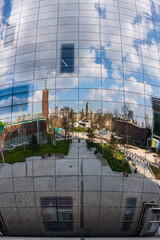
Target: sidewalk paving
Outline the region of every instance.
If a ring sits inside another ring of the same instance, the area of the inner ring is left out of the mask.
[[[108,164],[104,166],[102,164],[100,159],[98,159],[94,153],[94,148],[90,150],[87,147],[86,140],[82,140],[79,142],[78,138],[73,138],[72,142],[70,145],[70,147],[68,155],[65,155],[63,159],[59,158],[57,158],[54,156],[47,158],[48,162],[50,160],[55,160],[56,162],[55,167],[56,165],[56,175],[63,176],[75,176],[80,175],[82,169],[83,175],[90,176],[98,176],[119,177],[124,177],[124,173],[122,172],[116,172],[112,171],[112,170]],[[134,179],[137,178],[143,178],[145,177],[160,185],[160,181],[156,180],[155,178],[150,171],[146,162],[140,161],[135,160],[133,161],[129,161],[132,173],[128,175],[128,178]],[[41,156],[38,157],[31,157],[26,159],[27,161],[34,160],[39,160],[43,161],[47,159],[41,159]],[[137,168],[137,173],[134,173],[135,168]],[[82,163],[83,160],[83,165]]]

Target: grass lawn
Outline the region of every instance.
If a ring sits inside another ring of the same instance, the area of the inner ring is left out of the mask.
[[[57,153],[61,153],[65,155],[67,155],[69,150],[71,139],[69,142],[64,140],[60,141],[57,141],[55,146],[54,146],[51,144],[41,144],[37,145],[36,149],[33,150],[31,146],[26,146],[25,152],[23,148],[24,147],[17,147],[10,151],[9,150],[5,151],[4,150],[4,154],[5,162],[11,164],[17,162],[24,162],[25,160],[25,158],[32,156],[41,156],[42,154]],[[0,155],[0,163],[2,163],[2,158]]]
[[[126,172],[131,173],[131,169],[130,168],[129,163],[126,159],[123,153],[120,152],[110,147],[109,144],[105,144],[104,143],[103,148],[101,143],[96,143],[88,141],[87,142],[87,147],[89,148],[96,147],[96,148],[102,155],[104,159],[106,159],[108,163],[112,170],[117,172],[121,172],[128,171]]]
[[[87,130],[82,128],[83,127],[78,126],[80,127],[75,127],[74,130],[76,132],[87,132]]]
[[[151,164],[150,165],[150,166],[156,178],[156,179],[160,180],[160,168],[158,168],[156,167]]]

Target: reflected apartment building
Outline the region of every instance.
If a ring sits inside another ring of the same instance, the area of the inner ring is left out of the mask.
[[[151,169],[146,155],[159,148],[160,131],[159,124],[160,61],[159,57],[160,35],[160,3],[156,0],[66,0],[0,0],[0,60],[0,117],[4,125],[4,129],[0,136],[1,145],[4,150],[5,163],[0,162],[0,232],[7,236],[50,236],[63,237],[82,236],[86,237],[107,236],[154,236],[159,226],[160,220],[160,186]],[[111,168],[111,160],[118,162],[118,157],[121,156],[120,167],[127,162],[125,152],[120,152],[122,145],[128,149],[136,147],[144,161],[133,160],[129,162],[130,173],[127,178],[122,171],[118,172]],[[30,156],[25,158],[24,162],[13,159],[13,164],[7,163],[8,155],[19,151],[20,147],[29,144],[35,135],[40,153],[36,155],[33,146]],[[67,155],[57,154],[56,142],[63,140],[67,132],[72,141]],[[97,157],[92,148],[88,150],[85,137],[92,139],[92,144],[99,144],[100,150]],[[52,146],[54,154],[41,154],[42,145],[46,152]],[[105,160],[103,152],[105,146],[109,150]],[[60,131],[55,136],[55,130]],[[113,160],[109,154],[114,154]]]

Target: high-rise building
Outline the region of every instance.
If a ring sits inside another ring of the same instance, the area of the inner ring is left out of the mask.
[[[158,146],[160,135],[159,99],[154,99],[159,96],[160,82],[160,1],[156,0],[5,0],[0,0],[0,117],[5,126],[0,139],[4,139],[4,146],[14,151],[4,151],[4,158],[7,164],[0,164],[0,231],[7,236],[62,236],[66,237],[79,236],[93,237],[98,236],[149,236],[154,235],[158,228],[160,216],[160,207],[159,164],[156,151],[152,146]],[[89,151],[88,146],[92,146],[99,152],[96,156],[93,151]],[[85,109],[83,119],[80,109]],[[86,142],[87,137],[91,142]]]
[[[82,114],[82,118],[84,118],[85,114],[85,109],[82,109],[81,116]]]
[[[86,117],[89,121],[91,118],[91,104],[92,103],[88,102],[86,104]]]
[[[131,121],[132,120],[134,119],[134,115],[133,111],[129,110],[128,113],[128,117]]]
[[[91,111],[91,120],[93,121],[95,118],[95,112],[93,111]]]

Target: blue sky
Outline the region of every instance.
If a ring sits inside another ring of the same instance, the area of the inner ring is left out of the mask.
[[[84,21],[88,21],[82,29],[80,44],[84,43],[88,47],[84,47],[81,51],[83,57],[79,59],[79,68],[77,68],[76,56],[79,54],[75,51],[75,71],[71,74],[60,74],[59,70],[55,68],[56,64],[56,60],[50,58],[49,51],[45,53],[48,59],[39,68],[36,72],[32,71],[30,63],[22,65],[22,74],[13,76],[13,71],[10,65],[7,70],[9,75],[3,78],[3,84],[17,82],[16,88],[18,89],[29,80],[28,85],[33,92],[29,94],[23,93],[17,95],[17,101],[22,99],[24,103],[32,103],[31,99],[36,103],[34,108],[36,112],[41,112],[42,91],[45,77],[47,77],[49,91],[51,101],[50,106],[51,111],[54,111],[54,105],[58,103],[60,108],[69,103],[74,110],[85,108],[86,102],[91,100],[92,104],[92,108],[95,112],[102,107],[101,98],[103,101],[103,112],[113,112],[118,105],[119,113],[121,113],[121,107],[125,101],[138,117],[143,119],[145,112],[152,118],[152,111],[150,101],[152,95],[159,96],[160,78],[159,54],[160,50],[160,5],[155,5],[153,0],[145,4],[137,1],[137,13],[135,10],[135,5],[130,5],[124,2],[119,2],[121,8],[119,13],[117,1],[110,1],[110,5],[106,5],[104,0],[100,5],[98,0],[93,1],[90,5],[92,12],[88,13],[89,9],[84,8],[82,12],[82,17]],[[6,26],[10,24],[10,15],[12,18],[12,0],[4,1],[1,7],[1,36]],[[0,104],[3,104],[4,100],[9,102],[9,94],[8,97],[1,97]],[[34,59],[34,55],[27,55],[25,59],[29,59]],[[64,27],[63,37],[67,39],[68,37]],[[44,42],[43,38],[47,40],[45,33],[40,40]],[[75,44],[75,50],[77,47],[77,42],[73,40]],[[34,40],[34,36],[26,41]],[[24,111],[28,112],[28,108],[24,107]],[[121,24],[119,24],[119,14],[121,19]],[[53,91],[56,85],[58,91]],[[98,34],[101,29],[102,35]],[[141,105],[147,104],[146,108]],[[89,39],[86,43],[84,39]],[[15,114],[19,111],[15,109]],[[21,48],[26,47],[24,44]],[[36,16],[31,16],[31,19]],[[33,77],[36,78],[33,82]],[[101,25],[99,28],[99,21]],[[3,51],[1,55],[3,58]],[[101,43],[97,40],[100,39]]]

